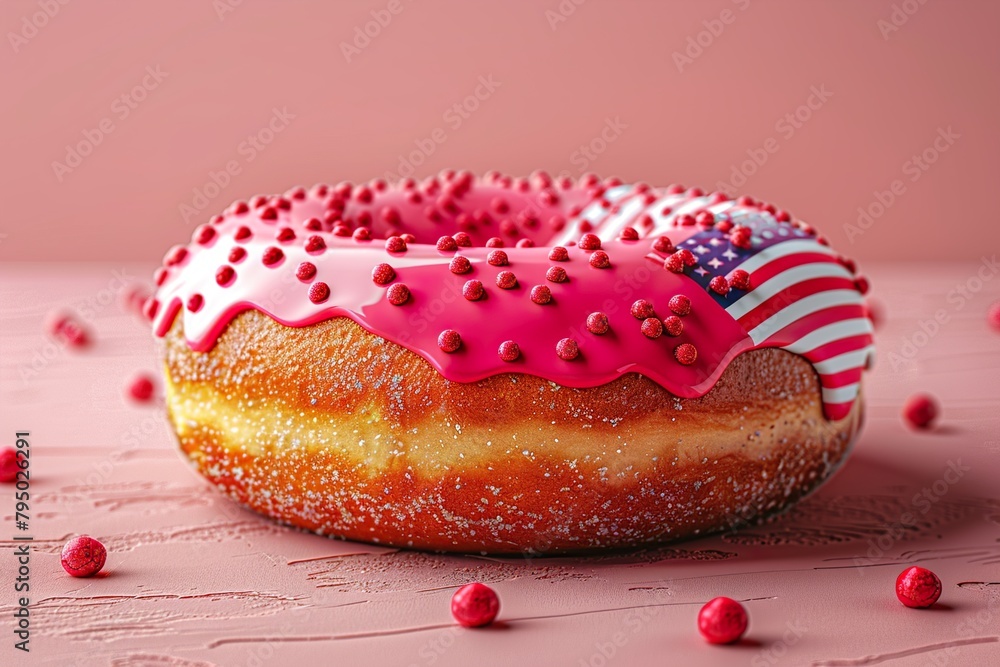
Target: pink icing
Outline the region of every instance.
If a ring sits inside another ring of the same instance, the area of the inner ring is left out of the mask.
[[[465,173],[448,172],[420,183],[320,186],[232,205],[225,214],[198,228],[186,250],[172,249],[157,277],[160,287],[147,306],[157,336],[164,336],[180,311],[188,344],[196,351],[209,351],[230,320],[242,310],[256,309],[287,326],[302,327],[332,317],[347,316],[369,331],[419,354],[451,381],[470,382],[504,372],[527,373],[570,387],[596,387],[632,371],[647,376],[677,396],[691,398],[707,393],[736,354],[757,347],[783,347],[802,354],[818,367],[828,419],[842,418],[849,411],[872,343],[861,297],[843,260],[827,249],[805,224],[784,222],[788,216],[764,204],[672,188],[664,191],[585,178],[579,182],[553,181],[542,173],[523,180],[491,174],[478,181]],[[703,210],[725,227],[736,223],[752,230],[762,258],[797,244],[802,248],[792,256],[759,263],[760,285],[722,297],[694,278],[698,265],[677,274],[663,267],[670,252],[657,251],[652,241],[662,236],[700,253],[706,238],[718,252],[727,241],[705,237],[706,226],[677,226]],[[680,317],[683,330],[676,337],[676,318],[653,339],[631,311],[635,300],[648,300],[660,321],[673,315],[667,304],[676,294],[690,298],[691,312]],[[763,340],[755,325],[819,289],[832,298],[828,307],[780,325]],[[776,293],[784,262],[806,261],[804,280]],[[464,231],[474,246],[437,250],[438,238]],[[587,331],[587,317],[597,311],[605,314],[611,327],[603,336]],[[486,295],[476,302],[465,299],[462,288],[468,280],[481,280]],[[457,331],[462,343],[447,353],[437,341],[444,331]],[[584,231],[598,236],[602,247],[583,249],[574,243]],[[513,362],[502,359],[498,349],[511,340],[521,352]],[[742,315],[725,310],[741,296],[756,309]],[[467,257],[472,267],[459,275],[448,268],[454,256]],[[381,263],[392,267],[395,277],[375,282],[371,273]],[[565,262],[548,259],[554,244],[568,248]],[[387,249],[386,237],[413,234],[406,243],[394,240],[395,253]],[[843,323],[848,328],[833,338],[823,333]],[[490,264],[491,255],[506,254],[507,264]],[[494,236],[504,240],[503,247],[483,247]],[[694,345],[698,357],[688,365],[691,350],[685,344]],[[536,247],[514,247],[525,239]],[[316,268],[299,271],[305,261]]]

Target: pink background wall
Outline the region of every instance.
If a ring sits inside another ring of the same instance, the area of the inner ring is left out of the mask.
[[[413,0],[349,2],[280,2],[273,0],[175,0],[157,3],[7,0],[0,7],[3,70],[0,260],[154,258],[232,200],[318,181],[361,180],[399,170],[400,156],[434,145],[415,173],[422,176],[447,166],[525,174],[536,168],[578,175],[583,165],[596,173],[661,184],[677,181],[710,188],[730,179],[752,152],[764,160],[737,190],[777,202],[822,229],[838,247],[860,258],[974,257],[1000,247],[1000,228],[992,205],[1000,146],[997,118],[1000,2],[706,0],[702,2],[602,1],[476,2]],[[348,62],[342,50],[374,12],[391,19]],[[895,198],[862,234],[847,234],[861,206],[880,213],[874,192],[890,190],[897,179]],[[293,115],[260,151],[243,142],[271,122],[274,107]],[[482,77],[498,83],[465,118],[448,109],[476,92]],[[56,173],[53,162],[67,163],[67,145],[100,141],[87,156]],[[828,91],[802,123],[781,121],[821,89]],[[209,176],[229,164],[238,173],[216,194]],[[706,45],[679,67],[673,54],[689,48],[689,37]],[[123,98],[146,79],[141,102]],[[922,167],[910,160],[925,151],[935,163]],[[578,149],[592,143],[601,152],[590,160]],[[185,221],[180,206],[203,209]],[[941,223],[962,233],[938,234]],[[208,202],[194,198],[207,187]]]

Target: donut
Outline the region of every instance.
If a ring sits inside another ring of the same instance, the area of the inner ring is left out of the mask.
[[[194,230],[191,243],[170,248],[155,275],[156,290],[143,307],[163,350],[167,415],[183,452],[199,473],[241,504],[291,526],[338,538],[435,551],[554,554],[661,543],[755,523],[790,506],[830,476],[843,462],[862,423],[861,374],[873,361],[872,325],[862,298],[869,283],[809,225],[766,202],[674,185],[662,188],[587,175],[577,180],[537,172],[526,178],[448,170],[420,181],[323,184],[235,203]]]

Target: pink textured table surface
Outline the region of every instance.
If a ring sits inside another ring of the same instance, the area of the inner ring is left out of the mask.
[[[122,398],[123,383],[136,369],[158,370],[157,348],[145,324],[119,306],[120,273],[145,281],[152,267],[129,265],[8,265],[0,268],[0,432],[3,444],[13,444],[15,430],[31,431],[31,654],[14,651],[13,487],[0,487],[0,664],[111,665],[587,665],[700,664],[713,665],[1000,665],[1000,334],[988,328],[983,313],[1000,295],[997,266],[972,260],[962,264],[866,267],[888,317],[878,332],[879,364],[866,379],[868,422],[851,458],[830,483],[782,518],[708,538],[632,553],[586,558],[534,559],[442,556],[342,542],[295,532],[239,508],[204,484],[177,454],[160,405],[139,409]],[[694,619],[702,603],[719,594],[744,600],[751,619],[747,639],[737,646],[709,647],[697,635]],[[489,583],[502,597],[501,623],[481,631],[452,626],[448,602],[457,585],[473,580]],[[907,610],[894,599],[893,581],[906,564],[920,564],[937,571],[945,585],[939,606],[929,610]],[[67,537],[85,531],[110,547],[105,576],[71,579],[60,568],[58,552]],[[44,316],[57,305],[76,308],[96,336],[95,345],[74,353],[52,344],[43,331]],[[940,428],[915,435],[900,424],[899,409],[907,394],[931,390],[944,405]]]

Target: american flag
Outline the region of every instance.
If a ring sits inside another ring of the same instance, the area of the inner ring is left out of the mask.
[[[651,203],[625,186],[605,193],[614,207],[589,206],[580,217],[593,225],[602,239],[613,240],[624,226],[636,226],[643,235],[654,238],[662,233],[677,239],[677,233],[692,228],[678,228],[675,223],[679,215],[702,210],[751,230],[750,249],[733,246],[728,234],[716,229],[700,229],[676,245],[692,251],[699,264],[686,272],[689,278],[697,282],[743,329],[755,348],[777,347],[801,355],[812,363],[819,377],[825,414],[832,421],[846,417],[859,393],[862,371],[871,364],[874,354],[872,326],[854,276],[833,250],[818,241],[814,234],[787,223],[777,221],[775,216],[755,206],[741,206],[733,201],[715,202],[704,196],[666,195]],[[738,268],[749,273],[752,290],[731,290],[723,296],[708,288],[713,277],[729,277]],[[645,215],[653,219],[652,229],[635,224]]]

